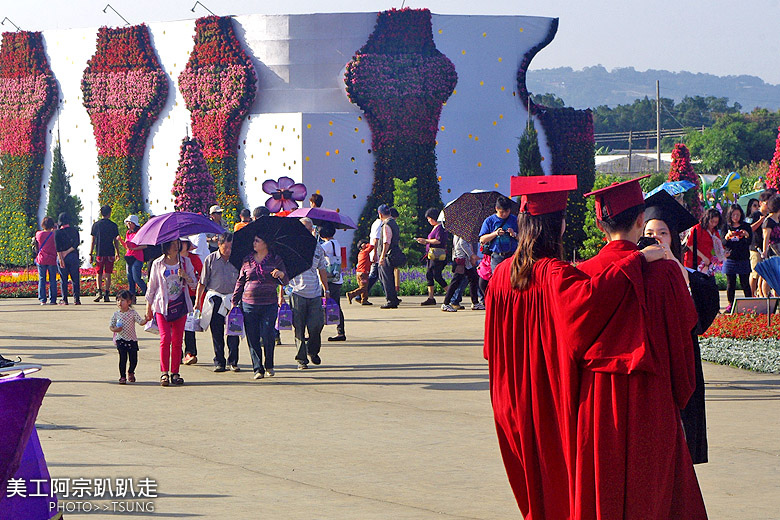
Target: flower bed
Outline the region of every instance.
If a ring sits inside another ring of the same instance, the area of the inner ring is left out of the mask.
[[[427,269],[420,267],[413,267],[400,269],[400,277],[399,296],[422,296],[427,295],[427,283],[425,273]],[[355,269],[342,271],[344,281],[342,287],[342,295],[347,292],[357,288]],[[380,296],[384,295],[381,285],[378,281],[372,289],[370,296]],[[453,276],[450,270],[443,271],[443,278],[449,283]]]
[[[702,359],[715,363],[724,364],[755,371],[776,373],[780,372],[780,316],[776,316],[771,326],[767,326],[767,319],[765,315],[747,314],[722,314],[717,316],[713,323],[700,340]]]
[[[0,271],[0,298],[37,298],[38,294],[38,274],[37,269],[21,269],[17,270],[10,270]],[[96,268],[82,268],[80,271],[80,292],[84,296],[97,294]],[[124,282],[112,283],[112,293],[127,288],[126,279]],[[73,292],[72,283],[69,281],[69,293],[72,298]],[[57,275],[58,288],[62,288],[59,275]],[[58,291],[61,297],[61,289]]]
[[[0,53],[0,182],[3,186],[0,195],[0,263],[16,265],[29,265],[32,251],[29,245],[29,239],[37,225],[37,215],[41,192],[41,178],[46,147],[46,130],[57,104],[58,92],[57,84],[46,57],[41,32],[21,32],[4,33]]]

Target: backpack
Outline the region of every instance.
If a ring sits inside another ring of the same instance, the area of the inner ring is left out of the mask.
[[[326,261],[327,265],[326,269],[327,273],[327,279],[329,283],[338,283],[341,276],[341,264],[338,260],[336,253],[336,249],[335,244],[332,239],[328,242],[332,246],[334,259],[332,260],[330,255],[326,254]]]

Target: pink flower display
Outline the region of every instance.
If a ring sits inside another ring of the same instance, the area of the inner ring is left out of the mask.
[[[210,206],[216,203],[216,199],[213,179],[210,174],[199,143],[196,139],[185,138],[182,142],[178,167],[173,186],[172,193],[175,197],[175,210],[207,214]]]
[[[304,185],[296,182],[289,177],[283,176],[276,181],[272,180],[267,180],[262,184],[262,188],[265,193],[271,195],[265,203],[266,208],[272,213],[278,213],[282,211],[291,211],[299,207],[298,201],[304,201],[308,191]]]
[[[96,52],[90,60],[82,78],[83,103],[90,117],[98,150],[100,186],[99,204],[120,205],[130,212],[137,212],[144,208],[141,192],[141,165],[149,132],[165,104],[168,93],[168,78],[159,63],[151,43],[147,26],[141,25],[119,28],[99,28]]]
[[[0,49],[0,164],[0,254],[0,264],[28,264],[30,255],[29,236],[36,223],[38,207],[41,194],[41,180],[46,144],[47,127],[58,103],[58,87],[45,54],[41,32],[21,32],[3,33]]]
[[[185,69],[178,78],[179,88],[191,113],[191,124],[194,138],[201,142],[204,158],[214,179],[217,201],[226,211],[228,220],[235,219],[238,208],[242,206],[238,188],[237,148],[242,124],[255,98],[257,76],[250,57],[243,49],[235,34],[232,17],[211,16],[198,19],[196,23],[195,45]]]

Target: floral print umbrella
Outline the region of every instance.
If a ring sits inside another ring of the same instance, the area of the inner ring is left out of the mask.
[[[307,190],[304,184],[297,183],[289,177],[283,176],[278,179],[278,181],[270,180],[265,181],[262,185],[263,191],[271,196],[265,203],[266,208],[272,213],[277,213],[281,211],[291,211],[298,208],[299,206],[297,201],[303,201],[307,194]]]

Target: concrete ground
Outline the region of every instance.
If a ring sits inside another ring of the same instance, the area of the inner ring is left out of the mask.
[[[157,337],[141,332],[138,383],[118,386],[117,356],[107,326],[115,305],[88,303],[80,307],[39,307],[37,300],[0,300],[0,353],[44,365],[41,375],[53,381],[38,417],[39,434],[53,478],[152,478],[159,484],[154,513],[124,513],[127,517],[237,519],[409,519],[442,518],[497,519],[520,518],[500,460],[489,403],[487,366],[482,357],[482,328],[484,312],[467,310],[445,315],[436,307],[420,308],[421,298],[409,297],[397,311],[345,304],[348,342],[323,344],[322,365],[303,372],[295,369],[292,332],[282,332],[284,344],[276,350],[277,376],[253,382],[245,340],[240,346],[242,373],[212,373],[210,333],[198,334],[199,365],[183,367],[184,387],[160,388]],[[710,463],[696,467],[711,518],[767,519],[780,517],[780,377],[706,364]],[[66,518],[103,518],[106,514],[70,514]],[[329,326],[323,335],[335,335],[335,327]]]

